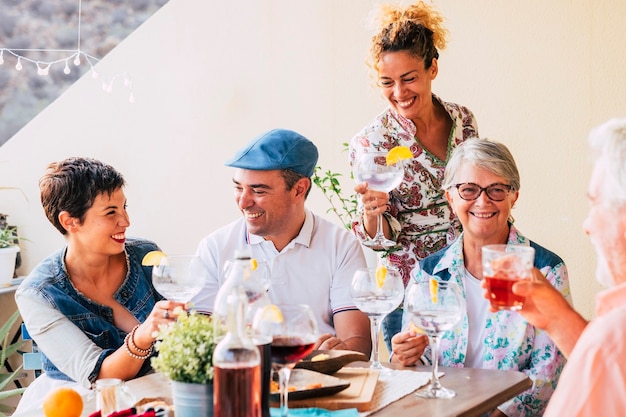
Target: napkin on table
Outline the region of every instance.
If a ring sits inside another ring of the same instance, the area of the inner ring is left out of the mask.
[[[292,417],[359,417],[359,414],[356,408],[345,409],[339,410],[333,410],[333,411],[320,408],[289,408],[289,416]],[[279,417],[280,413],[280,408],[270,408],[270,413],[272,417]]]

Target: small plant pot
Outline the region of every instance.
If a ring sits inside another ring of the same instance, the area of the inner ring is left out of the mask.
[[[213,417],[214,413],[213,396],[213,384],[205,384],[185,383],[176,381],[172,381],[172,388],[173,400],[176,417]]]
[[[0,248],[0,287],[7,287],[11,285],[16,265],[16,260],[17,254],[20,250],[19,246],[11,246],[7,248]]]

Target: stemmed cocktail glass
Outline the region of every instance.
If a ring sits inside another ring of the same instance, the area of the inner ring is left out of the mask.
[[[353,301],[358,308],[369,317],[371,325],[372,343],[372,362],[370,366],[373,369],[384,370],[379,360],[379,336],[381,323],[385,316],[386,316],[397,308],[403,300],[404,292],[404,285],[400,274],[398,270],[382,265],[378,265],[377,267],[359,268],[354,274],[351,285],[351,296]]]
[[[317,323],[312,310],[309,306],[301,304],[295,305],[278,305],[270,304],[256,314],[254,326],[259,332],[272,335],[271,352],[272,366],[279,376],[280,402],[280,417],[286,417],[288,413],[288,384],[291,372],[298,361],[310,354],[318,337]]]
[[[440,280],[435,277],[424,274],[417,282],[412,283],[407,293],[405,304],[406,311],[411,315],[413,324],[424,331],[428,336],[431,348],[432,360],[432,375],[430,384],[416,392],[418,396],[426,398],[451,398],[456,395],[455,391],[442,387],[438,378],[439,345],[441,336],[447,331],[453,328],[462,316],[465,306],[459,287],[454,282]]]
[[[387,162],[387,152],[361,152],[357,157],[353,170],[353,174],[357,183],[367,182],[369,189],[388,193],[400,185],[403,179],[404,171],[401,160],[394,163]],[[383,233],[382,220],[382,214],[379,214],[377,220],[377,230],[375,236],[370,240],[366,240],[363,244],[373,249],[380,250],[396,246],[396,242],[386,238]]]
[[[188,302],[196,295],[200,292],[204,285],[206,277],[206,273],[200,258],[194,255],[169,255],[163,258],[152,268],[152,282],[155,289],[166,299],[184,303]]]

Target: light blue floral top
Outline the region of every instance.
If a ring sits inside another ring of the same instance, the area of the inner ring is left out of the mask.
[[[501,311],[494,313],[488,312],[484,332],[483,369],[518,370],[528,375],[534,384],[530,389],[498,407],[503,412],[509,417],[520,416],[541,416],[554,390],[566,360],[548,334],[530,324],[518,313],[511,311]],[[463,257],[463,233],[451,246],[420,261],[417,279],[425,272],[445,280],[454,280],[459,286],[464,297],[466,296],[463,278],[466,274]],[[572,304],[566,266],[560,257],[526,238],[511,224],[508,244],[529,245],[535,248],[535,266],[543,273],[554,287]],[[439,364],[448,367],[463,367],[468,347],[468,318],[466,313],[457,326],[441,338]],[[423,358],[431,362],[431,351],[427,347]],[[409,318],[405,312],[404,323],[408,323]]]

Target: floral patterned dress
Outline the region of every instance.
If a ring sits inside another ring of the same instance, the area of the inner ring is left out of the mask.
[[[485,321],[482,335],[483,353],[481,368],[520,371],[528,375],[534,384],[531,388],[498,407],[503,412],[509,417],[541,416],[556,386],[560,375],[566,362],[565,358],[545,331],[536,328],[515,311],[502,310],[494,313],[488,312]],[[467,297],[463,278],[466,274],[463,255],[463,233],[458,240],[447,248],[421,261],[416,279],[420,279],[424,272],[444,280],[452,280],[458,284],[464,297]],[[507,244],[528,245],[535,247],[535,267],[541,270],[551,284],[572,304],[567,269],[562,259],[555,254],[524,237],[511,223]],[[463,367],[468,350],[469,334],[469,321],[466,313],[457,326],[444,334],[441,338],[439,354],[439,365],[447,367]],[[422,357],[432,363],[430,347],[427,348]],[[407,324],[410,319],[405,313],[403,321]]]
[[[391,252],[387,261],[401,272],[405,286],[409,281],[412,269],[417,266],[417,261],[445,247],[455,240],[461,230],[461,226],[450,209],[441,186],[445,167],[452,151],[459,144],[469,138],[478,136],[476,121],[472,113],[468,108],[452,103],[446,103],[433,94],[433,101],[439,103],[448,113],[452,121],[452,127],[448,141],[446,161],[441,160],[423,148],[416,134],[416,129],[413,122],[403,117],[389,107],[351,140],[349,152],[350,164],[354,164],[357,154],[365,148],[371,151],[382,151],[403,145],[408,147],[413,153],[413,159],[406,161],[404,179],[400,186],[391,192],[387,211],[384,215],[391,225],[395,240],[399,243],[398,249]],[[352,224],[352,229],[357,237],[363,242],[368,238],[362,222],[363,209],[362,204]]]

